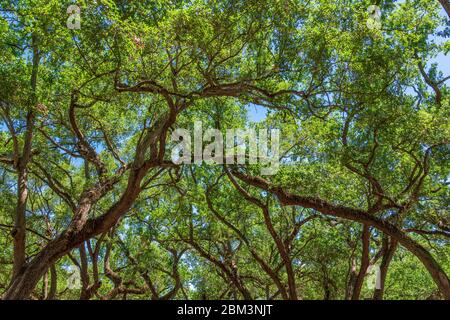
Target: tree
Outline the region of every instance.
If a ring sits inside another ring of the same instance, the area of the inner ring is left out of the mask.
[[[66,24],[68,1],[0,1],[0,175],[0,239],[7,249],[0,256],[0,287],[4,299],[89,299],[260,298],[273,299],[450,298],[448,199],[448,79],[431,60],[435,55],[448,53],[448,43],[437,41],[448,36],[447,18],[439,14],[444,2],[417,0],[407,2],[381,1],[381,26],[367,24],[367,2],[355,0],[343,8],[338,1],[198,1],[80,2],[81,29],[69,29]],[[272,176],[262,176],[262,164],[180,164],[172,162],[172,132],[178,128],[191,128],[197,120],[224,133],[229,128],[281,128],[280,170]],[[421,294],[402,290],[406,272],[417,258],[423,265],[412,273]],[[381,270],[381,288],[366,290],[367,273],[377,264]],[[71,265],[80,271],[81,287],[75,290],[65,288]],[[268,114],[259,124],[248,120],[253,106],[264,108]]]

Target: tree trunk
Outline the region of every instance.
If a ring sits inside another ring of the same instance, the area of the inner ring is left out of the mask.
[[[369,257],[370,243],[370,228],[368,225],[364,225],[362,235],[362,252],[360,269],[355,281],[355,284],[353,290],[352,296],[352,300],[359,300],[362,287],[364,279],[368,269],[370,261]]]
[[[137,147],[135,156],[125,190],[119,200],[115,203],[102,215],[88,220],[88,214],[92,206],[111,189],[119,181],[122,174],[126,171],[126,167],[122,167],[117,175],[86,191],[75,212],[71,223],[67,230],[55,239],[49,242],[44,249],[35,256],[33,260],[23,266],[17,275],[13,279],[11,285],[3,296],[4,300],[27,299],[31,294],[39,280],[52,264],[85,241],[112,228],[131,207],[141,192],[141,182],[151,168],[164,166],[164,145],[161,146],[156,158],[146,160],[146,156],[151,146],[155,146],[158,141],[165,141],[167,132],[176,119],[176,112],[173,108],[165,120],[156,124],[153,130],[146,131],[145,136]],[[33,69],[37,77],[37,64],[33,63]],[[33,58],[38,61],[36,45],[34,49],[35,54]]]
[[[391,262],[398,245],[398,242],[394,239],[389,239],[389,237],[385,237],[387,238],[386,239],[382,240],[386,242],[386,250],[383,255],[382,261],[380,267],[380,288],[374,290],[374,294],[373,299],[376,300],[382,300],[383,298],[384,291],[387,274],[390,263]]]
[[[37,45],[37,35],[33,33],[32,36],[32,44],[31,44],[33,52],[32,61],[32,70],[30,82],[32,95],[30,101],[29,111],[27,112],[26,125],[26,131],[24,139],[23,151],[21,155],[16,155],[19,159],[17,166],[18,172],[17,188],[18,192],[17,197],[17,203],[15,217],[15,224],[13,232],[12,231],[14,252],[13,257],[13,278],[17,275],[24,264],[26,259],[26,211],[28,196],[28,175],[27,167],[32,155],[32,144],[34,128],[34,119],[35,117],[33,109],[36,105],[37,101],[36,91],[39,62],[39,53]]]
[[[25,262],[25,250],[26,242],[25,244],[26,220],[26,207],[28,195],[27,180],[27,168],[20,168],[18,176],[18,187],[17,204],[15,216],[15,222],[14,229],[12,232],[14,249],[13,260],[13,278],[18,274]]]
[[[345,294],[345,300],[350,300],[352,296],[355,286],[357,276],[356,267],[356,262],[354,258],[352,256],[351,263],[349,273],[348,272],[349,276],[346,278],[348,279]]]
[[[449,0],[439,0],[440,3],[446,12],[450,20],[450,4]]]

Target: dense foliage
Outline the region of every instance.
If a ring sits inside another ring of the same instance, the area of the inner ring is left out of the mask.
[[[0,0],[0,295],[8,299],[450,299],[449,148],[450,77],[435,61],[450,51],[449,3],[433,0],[378,1],[360,0],[215,0],[69,1],[45,0]],[[171,133],[177,128],[191,129],[199,119],[205,128],[280,129],[280,167],[276,175],[261,175],[262,164],[214,165],[173,163]],[[73,3],[80,7],[80,29],[67,27],[67,8]],[[380,24],[367,22],[374,17],[368,6],[377,5],[381,10]],[[255,110],[266,113],[264,118],[253,122]]]

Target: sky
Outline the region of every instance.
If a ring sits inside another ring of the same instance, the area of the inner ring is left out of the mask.
[[[450,52],[445,55],[441,53],[427,64],[427,67],[430,67],[432,63],[437,63],[439,70],[446,76],[450,76]],[[267,110],[266,108],[259,106],[250,104],[248,111],[248,116],[250,121],[254,122],[258,122],[262,121],[266,118]],[[439,37],[434,37],[434,39],[437,43],[441,43],[445,42],[445,38]],[[444,18],[448,17],[446,13],[442,7],[440,13]],[[450,83],[450,80],[446,81]]]

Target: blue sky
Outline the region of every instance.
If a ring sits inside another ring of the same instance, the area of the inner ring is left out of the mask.
[[[446,55],[441,53],[427,64],[428,68],[433,63],[437,63],[439,70],[446,76],[450,76],[450,52]],[[258,122],[264,120],[266,116],[267,109],[263,107],[255,105],[250,105],[248,112],[249,120],[254,122]],[[438,43],[443,43],[447,39],[440,37],[434,37],[434,40]],[[440,14],[445,18],[448,17],[446,13],[442,7]],[[450,80],[447,81],[450,82]]]
[[[439,68],[444,74],[446,76],[450,75],[450,54],[449,52],[446,56],[442,53],[436,57],[433,61],[434,62],[438,63]],[[436,42],[441,43],[445,42],[446,39],[441,37],[435,37]],[[446,13],[443,8],[442,8],[440,12],[441,16],[448,18],[447,14]]]

